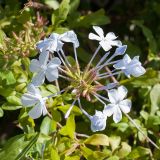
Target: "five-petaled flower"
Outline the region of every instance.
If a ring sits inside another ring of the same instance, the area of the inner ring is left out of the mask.
[[[107,51],[111,49],[113,45],[114,46],[120,46],[122,45],[121,41],[117,40],[114,40],[117,38],[113,32],[110,32],[104,36],[104,32],[103,32],[102,28],[101,28],[97,26],[93,26],[93,28],[98,35],[93,34],[95,33],[90,33],[89,35],[89,39],[95,40],[99,41],[99,43],[104,50]]]
[[[62,34],[61,35],[56,33],[52,33],[49,37],[50,38],[46,38],[37,43],[37,49],[40,50],[41,53],[43,50],[52,52],[52,53],[61,51],[64,44],[63,42],[69,42],[73,43],[73,44],[75,48],[79,47],[79,42],[77,38],[77,35],[73,32],[75,31],[70,31],[66,32]]]
[[[139,56],[135,56],[132,60],[127,54],[123,57],[123,59],[118,62],[118,63],[112,66],[116,69],[121,69],[124,73],[126,76],[130,78],[130,74],[131,75],[135,77],[138,77],[142,75],[146,72],[144,68],[142,66],[140,61],[139,60]]]
[[[28,92],[23,95],[21,99],[22,104],[27,107],[30,107],[35,106],[29,111],[28,115],[29,113],[29,116],[33,118],[34,119],[35,119],[39,118],[42,114],[45,115],[46,115],[48,111],[47,110],[45,104],[45,100],[46,102],[47,97],[43,98],[42,97],[38,88],[36,88],[33,84],[29,84],[27,88],[28,90]]]
[[[125,98],[127,94],[127,90],[124,86],[120,86],[120,87],[117,88],[119,89],[114,89],[108,90],[108,96],[111,103],[107,105],[105,105],[104,110],[103,112],[108,116],[109,116],[113,115],[113,119],[115,123],[118,123],[122,118],[122,112],[127,113],[129,113],[131,108],[131,101],[128,99],[123,99]]]
[[[45,76],[49,82],[56,80],[58,77],[58,68],[61,63],[60,59],[56,57],[52,58],[49,62],[48,64],[49,52],[47,51],[42,50],[44,51],[40,54],[39,59],[40,60],[34,59],[32,60],[30,66],[30,70],[31,72],[35,72],[37,74],[33,77],[32,81],[32,85],[33,84],[36,86],[38,86],[44,83],[45,79]]]

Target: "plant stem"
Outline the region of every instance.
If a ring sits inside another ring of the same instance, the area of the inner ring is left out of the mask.
[[[75,46],[74,47],[74,55],[76,63],[77,70],[79,75],[80,75],[80,68],[77,56],[77,52]]]
[[[131,117],[126,113],[124,113],[126,116],[138,130],[142,135],[144,135],[147,140],[154,146],[159,150],[160,150],[159,146],[158,146],[147,136],[145,134],[141,129]]]

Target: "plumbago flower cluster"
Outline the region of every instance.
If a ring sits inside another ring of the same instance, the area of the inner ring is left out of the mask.
[[[131,108],[131,100],[126,98],[127,94],[127,90],[124,86],[120,86],[118,82],[112,82],[106,85],[103,84],[104,80],[123,73],[129,78],[132,76],[134,77],[138,77],[144,74],[145,70],[142,66],[139,60],[139,56],[137,56],[132,59],[125,53],[127,46],[122,44],[117,38],[114,33],[110,32],[105,35],[102,29],[98,26],[94,26],[93,28],[97,34],[91,33],[89,35],[89,39],[98,41],[99,45],[86,67],[82,70],[79,64],[76,50],[79,46],[79,42],[76,34],[72,31],[68,31],[63,34],[52,33],[49,37],[44,39],[37,43],[37,48],[40,54],[38,59],[32,59],[30,66],[30,71],[34,73],[33,78],[31,82],[28,86],[28,92],[23,95],[21,99],[22,103],[25,107],[32,107],[28,114],[34,119],[38,118],[43,115],[49,114],[45,104],[47,99],[57,96],[66,92],[70,92],[74,98],[73,102],[68,110],[65,114],[65,118],[68,118],[75,104],[79,106],[82,112],[90,119],[91,123],[91,128],[92,132],[104,130],[106,126],[106,122],[107,118],[113,116],[113,122],[118,123],[122,118],[122,113],[126,114],[130,112]],[[42,97],[41,93],[38,87],[43,84],[46,78],[50,82],[57,80],[58,78],[62,78],[67,81],[69,81],[69,85],[64,88],[60,91],[55,94],[51,95],[47,97]],[[92,100],[96,99],[104,106],[102,111],[95,110],[95,114],[93,115],[88,114],[82,107],[81,98],[85,99],[92,102]],[[63,44],[69,42],[73,44],[73,49],[75,60],[75,64],[71,64],[67,58],[63,50]],[[100,49],[103,49],[105,52],[101,59],[99,60],[97,64],[93,66],[92,63],[94,60]],[[116,60],[114,59],[117,57],[123,56],[122,59]],[[109,51],[112,49],[114,52]]]

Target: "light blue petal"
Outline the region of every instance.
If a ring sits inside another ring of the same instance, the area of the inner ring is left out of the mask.
[[[42,107],[40,103],[38,103],[29,111],[28,115],[29,113],[29,116],[33,118],[34,119],[35,119],[39,118],[42,114]]]
[[[27,87],[28,92],[33,95],[40,95],[40,93],[39,89],[35,87],[31,82]]]
[[[74,31],[70,30],[72,31],[68,31],[63,34],[62,34],[60,39],[65,42],[69,42],[73,43],[76,48],[79,47],[79,42],[77,38],[77,36]]]
[[[122,114],[120,108],[118,106],[114,108],[114,112],[113,117],[114,122],[117,123],[122,119]]]
[[[47,65],[48,60],[49,56],[49,51],[42,51],[44,52],[40,53],[39,60],[39,62],[41,66],[44,65],[44,66]]]
[[[31,73],[32,72],[36,72],[40,71],[41,67],[40,69],[40,64],[38,60],[36,59],[32,59],[31,61],[30,68]]]
[[[115,52],[114,54],[117,55],[123,55],[125,52],[127,48],[127,45],[123,45],[123,46],[118,47]]]
[[[105,105],[104,108],[103,112],[106,116],[111,117],[109,116],[113,115],[114,111],[114,107],[116,107],[115,104],[107,104],[109,105]]]
[[[126,99],[122,101],[119,103],[119,106],[123,113],[129,113],[131,109],[131,104],[132,106],[131,101],[132,100]]]
[[[36,75],[34,76],[32,80],[32,84],[35,86],[39,86],[43,84],[45,80],[45,71],[41,70],[43,71],[41,71]]]
[[[38,100],[35,96],[28,93],[26,93],[21,97],[21,101],[23,105],[23,106],[28,107],[30,107],[34,105],[38,102]]]
[[[60,59],[56,57],[54,58],[52,58],[49,63],[48,62],[47,68],[54,69],[56,69],[58,66],[59,68],[59,66],[61,63]]]
[[[49,68],[47,69],[45,75],[46,73],[46,77],[49,82],[51,82],[57,79],[58,77],[58,70],[56,69],[53,70],[52,68]]]

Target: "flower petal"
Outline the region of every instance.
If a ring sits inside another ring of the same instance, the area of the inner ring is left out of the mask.
[[[114,54],[117,55],[123,55],[125,52],[127,48],[127,45],[123,45],[123,46],[118,47],[115,52]]]
[[[133,77],[138,77],[144,74],[146,71],[142,66],[138,66],[138,65],[134,67],[131,73],[131,75],[135,76]]]
[[[116,69],[125,69],[126,67],[123,59],[121,60],[120,60],[115,64],[112,66]]]
[[[118,106],[114,108],[114,112],[113,117],[114,122],[117,123],[122,119],[122,114],[120,108]]]
[[[70,30],[72,31],[64,32],[66,33],[62,34],[60,39],[65,42],[69,42],[73,43],[76,48],[79,47],[79,42],[77,38],[77,36],[74,31]]]
[[[39,94],[40,96],[40,92],[38,88],[36,88],[32,83],[28,85],[27,88],[28,92],[34,95],[35,95]]]
[[[25,93],[23,96],[22,94],[21,101],[23,105],[23,106],[30,107],[34,105],[38,102],[38,100],[35,96],[28,93]]]
[[[122,101],[126,96],[128,91],[124,86],[120,86],[120,88],[119,86],[117,90],[118,92],[118,96],[120,101]]]
[[[115,104],[107,104],[109,105],[105,105],[103,112],[103,113],[109,117],[114,113],[114,110]]]
[[[101,37],[98,36],[93,33],[90,33],[89,35],[89,39],[94,40],[101,41],[102,40]]]
[[[36,45],[36,48],[41,52],[44,50],[46,50],[46,46],[48,45],[48,39],[46,37],[44,40],[40,40]]]
[[[36,59],[32,59],[30,65],[30,71],[32,72],[36,72],[40,71],[41,67],[40,69],[40,64],[38,60]]]
[[[33,118],[34,119],[35,119],[39,118],[42,114],[42,107],[40,103],[38,103],[29,111],[28,115],[29,113],[29,116]]]
[[[45,75],[46,73],[46,77],[49,82],[51,82],[57,79],[58,77],[58,70],[56,69],[49,68],[47,69]]]
[[[118,61],[119,62],[112,66],[115,68],[118,69],[124,69],[128,68],[128,66],[131,61],[131,59],[128,55],[127,53],[123,58],[122,60]]]
[[[114,40],[110,41],[110,45],[115,46],[119,46],[117,47],[122,46],[122,42],[119,40],[115,40],[113,41]]]
[[[99,42],[99,43],[105,51],[107,51],[111,49],[113,47],[108,43],[106,42],[108,41],[103,40]]]
[[[110,32],[106,34],[105,39],[109,40],[113,40],[117,38],[113,32]]]
[[[100,37],[102,40],[104,37],[104,33],[101,27],[95,26],[93,26],[93,28],[95,31]]]
[[[52,58],[49,63],[48,62],[47,68],[56,69],[58,66],[59,68],[59,66],[61,63],[60,59],[56,57],[54,58]]]
[[[49,51],[42,51],[44,52],[40,53],[39,60],[40,65],[43,66],[41,65],[46,65],[48,61],[49,55]]]
[[[39,86],[43,84],[45,80],[45,70],[44,72],[43,70],[38,73],[38,74],[34,76],[32,80],[32,84],[36,86]]]
[[[118,91],[115,89],[110,89],[112,90],[108,90],[108,96],[111,103],[116,104],[118,101],[119,103],[119,98]]]
[[[129,113],[131,109],[131,101],[127,99],[124,100],[119,103],[119,106],[122,111],[122,112],[127,113]]]

